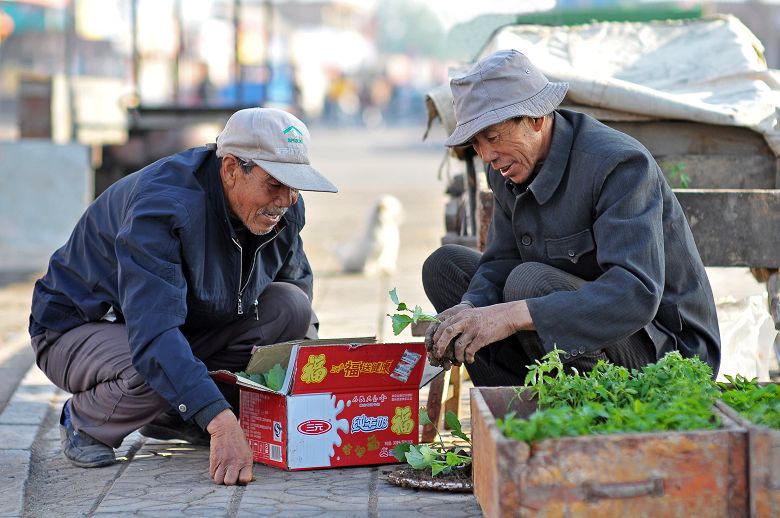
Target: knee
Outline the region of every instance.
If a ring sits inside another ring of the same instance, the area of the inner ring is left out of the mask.
[[[283,339],[290,340],[303,338],[308,330],[312,317],[312,309],[311,302],[305,293],[299,288],[293,284],[281,282],[274,282],[266,288],[258,301],[262,312],[263,306],[275,308],[281,318],[286,318],[287,322],[284,328],[289,337]]]
[[[575,289],[575,286],[567,287],[559,285],[560,283],[556,282],[556,277],[560,276],[563,272],[551,266],[542,263],[534,262],[524,262],[515,267],[508,276],[504,287],[504,301],[524,300],[529,298],[540,297],[558,291]]]
[[[424,285],[432,283],[444,276],[444,272],[448,271],[447,266],[454,263],[454,257],[461,252],[462,245],[446,244],[434,251],[424,262],[422,268],[422,280]]]

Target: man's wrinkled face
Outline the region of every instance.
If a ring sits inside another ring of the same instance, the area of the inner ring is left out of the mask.
[[[541,129],[544,118],[536,119],[524,117],[520,119],[512,119],[490,126],[476,134],[472,139],[471,143],[474,149],[484,162],[488,163],[504,177],[516,184],[521,184],[529,179],[537,163],[544,159],[543,133]]]
[[[299,194],[296,189],[292,189],[278,181],[259,166],[251,163],[241,167],[242,162],[232,155],[228,155],[223,158],[222,168],[220,172],[228,208],[232,215],[241,220],[244,225],[255,235],[261,235],[269,233],[279,222],[281,218],[290,206],[297,202]]]

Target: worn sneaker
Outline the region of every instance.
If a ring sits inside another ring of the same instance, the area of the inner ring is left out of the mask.
[[[88,435],[75,429],[69,417],[69,413],[65,406],[70,405],[68,400],[64,405],[60,420],[60,431],[63,454],[70,462],[76,466],[84,468],[89,468],[106,466],[117,462],[113,448],[100,442]]]
[[[195,424],[189,421],[186,422],[177,415],[166,413],[162,413],[156,417],[153,421],[139,429],[139,433],[146,437],[161,440],[182,440],[194,445],[208,446],[210,443],[210,435]]]

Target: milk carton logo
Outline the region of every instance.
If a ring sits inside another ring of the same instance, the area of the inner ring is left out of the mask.
[[[326,433],[332,428],[331,424],[327,421],[316,419],[312,419],[303,422],[299,424],[297,428],[299,432],[305,435],[318,435]]]
[[[388,416],[383,416],[373,417],[362,414],[363,415],[355,416],[352,420],[352,432],[371,432],[380,430],[384,430],[388,428]]]

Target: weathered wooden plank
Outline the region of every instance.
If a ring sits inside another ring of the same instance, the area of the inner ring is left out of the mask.
[[[747,190],[681,189],[675,191],[688,220],[703,262],[707,266],[746,266],[772,268],[780,267],[780,190]]]
[[[780,511],[780,430],[752,424],[737,412],[720,400],[717,404],[720,410],[741,425],[748,429],[748,480],[750,516],[754,518],[768,518],[777,516]]]
[[[531,402],[518,398],[511,387],[480,387],[471,390],[474,492],[486,517],[564,516],[615,516],[716,517],[745,516],[747,512],[747,431],[727,416],[721,414],[721,429],[679,432],[631,433],[558,438],[539,441],[529,447],[526,443],[503,437],[494,420],[513,410],[520,417],[526,417],[534,411]]]

